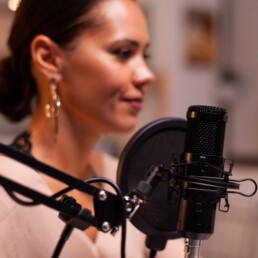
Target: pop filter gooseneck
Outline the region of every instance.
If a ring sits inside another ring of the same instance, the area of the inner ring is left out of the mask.
[[[163,118],[150,123],[138,131],[134,135],[127,144],[121,154],[119,161],[117,177],[117,181],[123,194],[125,195],[131,192],[142,179],[152,166],[161,164],[165,166],[173,165],[176,159],[179,161],[184,148],[186,125],[186,120],[182,119],[167,118]],[[150,197],[147,203],[143,203],[131,219],[132,224],[141,231],[147,235],[147,239],[146,243],[147,247],[153,250],[160,251],[164,249],[168,239],[173,239],[182,237],[177,230],[177,224],[179,208],[179,201],[175,192],[171,192],[171,190],[165,182],[161,182],[156,188]]]

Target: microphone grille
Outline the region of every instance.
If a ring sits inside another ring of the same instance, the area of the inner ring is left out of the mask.
[[[185,152],[194,154],[201,155],[222,156],[224,140],[225,130],[225,126],[227,118],[225,109],[219,107],[207,106],[195,105],[188,108],[187,117],[187,125],[185,145]]]
[[[219,114],[217,115],[223,114],[223,116],[226,112],[226,110],[224,108],[211,106],[195,105],[188,107],[188,112],[192,112],[192,111],[196,112],[214,114]]]

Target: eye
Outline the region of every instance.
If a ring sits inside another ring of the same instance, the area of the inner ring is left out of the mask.
[[[148,53],[144,53],[143,56],[144,59],[147,60],[151,58],[151,55]]]
[[[123,48],[116,50],[114,53],[119,59],[124,60],[125,60],[129,58],[134,54],[133,50],[132,50],[128,48]]]
[[[116,57],[120,60],[124,61],[135,55],[137,50],[132,49],[132,48],[125,47],[117,49],[113,52]],[[142,57],[146,60],[150,58],[150,55],[147,51],[142,54]]]

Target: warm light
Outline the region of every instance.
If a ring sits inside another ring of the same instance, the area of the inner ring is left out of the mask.
[[[8,3],[9,10],[10,8],[12,11],[16,11],[16,10],[18,7],[21,0],[9,0]]]

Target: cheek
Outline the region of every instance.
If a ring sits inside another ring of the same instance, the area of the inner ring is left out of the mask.
[[[121,76],[121,67],[116,64],[109,55],[105,54],[93,55],[95,56],[89,55],[87,59],[82,57],[87,55],[82,55],[82,56],[78,55],[68,62],[68,64],[64,70],[64,80],[67,85],[71,85],[75,90],[82,91],[86,91],[89,93],[94,92],[98,95],[105,95],[109,93],[111,94],[119,91],[123,91],[125,87],[126,83],[126,78],[125,74]]]
[[[74,116],[76,114],[83,119],[87,116],[93,119],[101,119],[103,120],[117,115],[121,113],[121,108],[120,101],[128,87],[130,74],[127,67],[122,65],[115,61],[113,56],[104,52],[99,50],[99,51],[84,52],[80,51],[80,54],[75,53],[67,58],[66,64],[63,68],[63,87],[61,101],[63,98],[63,104],[64,108],[71,111]]]
[[[64,77],[64,86],[62,92],[65,105],[69,105],[73,108],[80,109],[84,112],[96,112],[100,109],[102,112],[106,112],[109,110],[114,110],[117,102],[121,97],[126,89],[126,84],[123,76],[118,76],[118,72],[117,72],[109,66],[110,67],[102,66],[91,66],[89,67],[81,65],[77,65],[72,67],[72,71],[68,72],[66,77]]]

